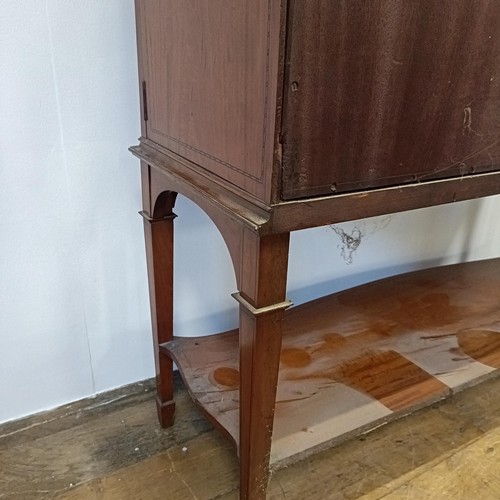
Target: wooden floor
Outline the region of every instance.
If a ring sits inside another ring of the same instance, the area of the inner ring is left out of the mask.
[[[158,499],[179,500],[238,499],[237,461],[231,448],[205,420],[191,402],[182,384],[178,380],[176,425],[164,431],[156,423],[152,383],[137,384],[43,414],[0,426],[0,499]],[[269,499],[411,499],[500,500],[500,378],[496,377],[453,396],[446,403],[439,403],[295,464],[274,472],[268,491]]]

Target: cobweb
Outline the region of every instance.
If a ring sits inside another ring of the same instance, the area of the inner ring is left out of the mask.
[[[330,225],[330,228],[339,236],[341,241],[338,247],[340,250],[340,255],[347,264],[353,264],[354,255],[362,242],[363,241],[371,237],[372,235],[388,226],[392,219],[390,215],[376,219],[356,222],[351,231],[349,232],[341,227],[336,225]]]

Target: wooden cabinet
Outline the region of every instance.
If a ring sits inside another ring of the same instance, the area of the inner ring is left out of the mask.
[[[495,170],[499,163],[500,96],[500,22],[499,7],[495,2],[478,0],[469,2],[443,1],[409,2],[378,0],[372,2],[291,0],[287,6],[276,0],[189,2],[178,0],[145,0],[137,4],[140,37],[141,80],[147,102],[146,137],[214,175],[229,189],[234,185],[265,203],[427,181]]]
[[[272,165],[275,154],[276,106],[277,101],[281,15],[280,3],[273,0],[237,1],[218,0],[207,2],[176,0],[148,0],[137,3],[137,15],[141,36],[139,47],[142,71],[141,76],[147,101],[147,125],[145,135],[151,140],[182,156],[207,172],[214,174],[222,181],[239,187],[263,201],[270,202]]]
[[[353,0],[136,0],[143,137],[131,150],[141,160],[145,229],[157,373],[159,418],[164,426],[173,424],[172,357],[176,360],[193,396],[208,417],[237,447],[241,468],[241,498],[264,498],[270,458],[278,462],[431,401],[496,370],[500,262],[495,260],[402,277],[339,294],[287,311],[286,286],[289,233],[294,230],[500,193],[500,5],[488,0],[455,1]],[[177,192],[192,199],[210,216],[228,245],[239,289],[234,295],[240,306],[240,329],[213,337],[187,340],[173,338],[173,211]],[[461,362],[436,357],[444,345]],[[429,356],[419,355],[432,337],[440,349],[428,349]],[[443,379],[439,366],[452,375]],[[357,415],[346,427],[347,415]]]
[[[282,198],[286,199],[352,191],[446,178],[494,170],[499,163],[500,147],[498,140],[500,125],[499,110],[500,80],[496,77],[500,67],[500,38],[496,35],[500,30],[500,10],[497,3],[485,1],[433,1],[411,2],[379,0],[371,2],[351,1],[295,1],[290,2],[286,64],[284,111],[282,126],[283,148]]]

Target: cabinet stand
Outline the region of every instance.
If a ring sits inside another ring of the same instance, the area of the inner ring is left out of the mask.
[[[225,192],[206,179],[196,182],[177,174],[174,158],[152,156],[141,146],[132,149],[142,160],[143,208],[157,380],[157,406],[161,426],[173,425],[175,407],[172,380],[173,360],[177,364],[192,397],[209,419],[236,447],[240,462],[240,494],[242,499],[265,499],[269,469],[376,426],[445,397],[496,372],[500,367],[500,259],[444,267],[391,278],[339,293],[290,309],[285,295],[290,231],[273,232],[271,211],[266,219],[258,205],[252,211],[249,204],[234,197],[225,198]],[[173,335],[173,270],[174,206],[177,192],[183,194],[199,205],[213,220],[228,247],[234,268],[238,290],[233,296],[239,303],[239,328],[234,331],[198,338],[178,338]]]

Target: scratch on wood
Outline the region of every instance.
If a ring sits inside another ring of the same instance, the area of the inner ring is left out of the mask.
[[[472,107],[468,106],[464,108],[464,113],[462,131],[462,135],[470,134],[471,130],[472,131],[471,127],[472,119],[472,115],[471,108]]]
[[[176,475],[183,485],[185,486],[192,496],[193,500],[198,500],[198,499],[191,487],[189,485],[178,472],[175,467],[175,463],[170,453],[170,450],[167,450],[167,455],[170,460],[171,470],[172,473]]]
[[[480,134],[472,128],[472,109],[470,103],[469,105],[465,107],[463,111],[464,115],[463,118],[462,135],[470,135],[470,133],[474,133],[477,137],[482,137],[482,135]]]
[[[451,163],[443,168],[437,169],[429,173],[422,175],[418,176],[418,180],[422,180],[431,175],[439,174],[448,170],[454,168],[459,165],[466,166],[466,161],[482,153],[488,154],[491,160],[491,154],[488,150],[500,143],[500,138],[490,144],[477,150],[472,152],[457,162],[450,158]]]
[[[5,433],[0,435],[0,438],[5,438],[27,430],[33,428],[55,421],[70,415],[74,413],[75,412],[71,411],[65,414],[52,418],[39,422],[34,423],[29,425],[28,426],[17,429],[11,432]]]

